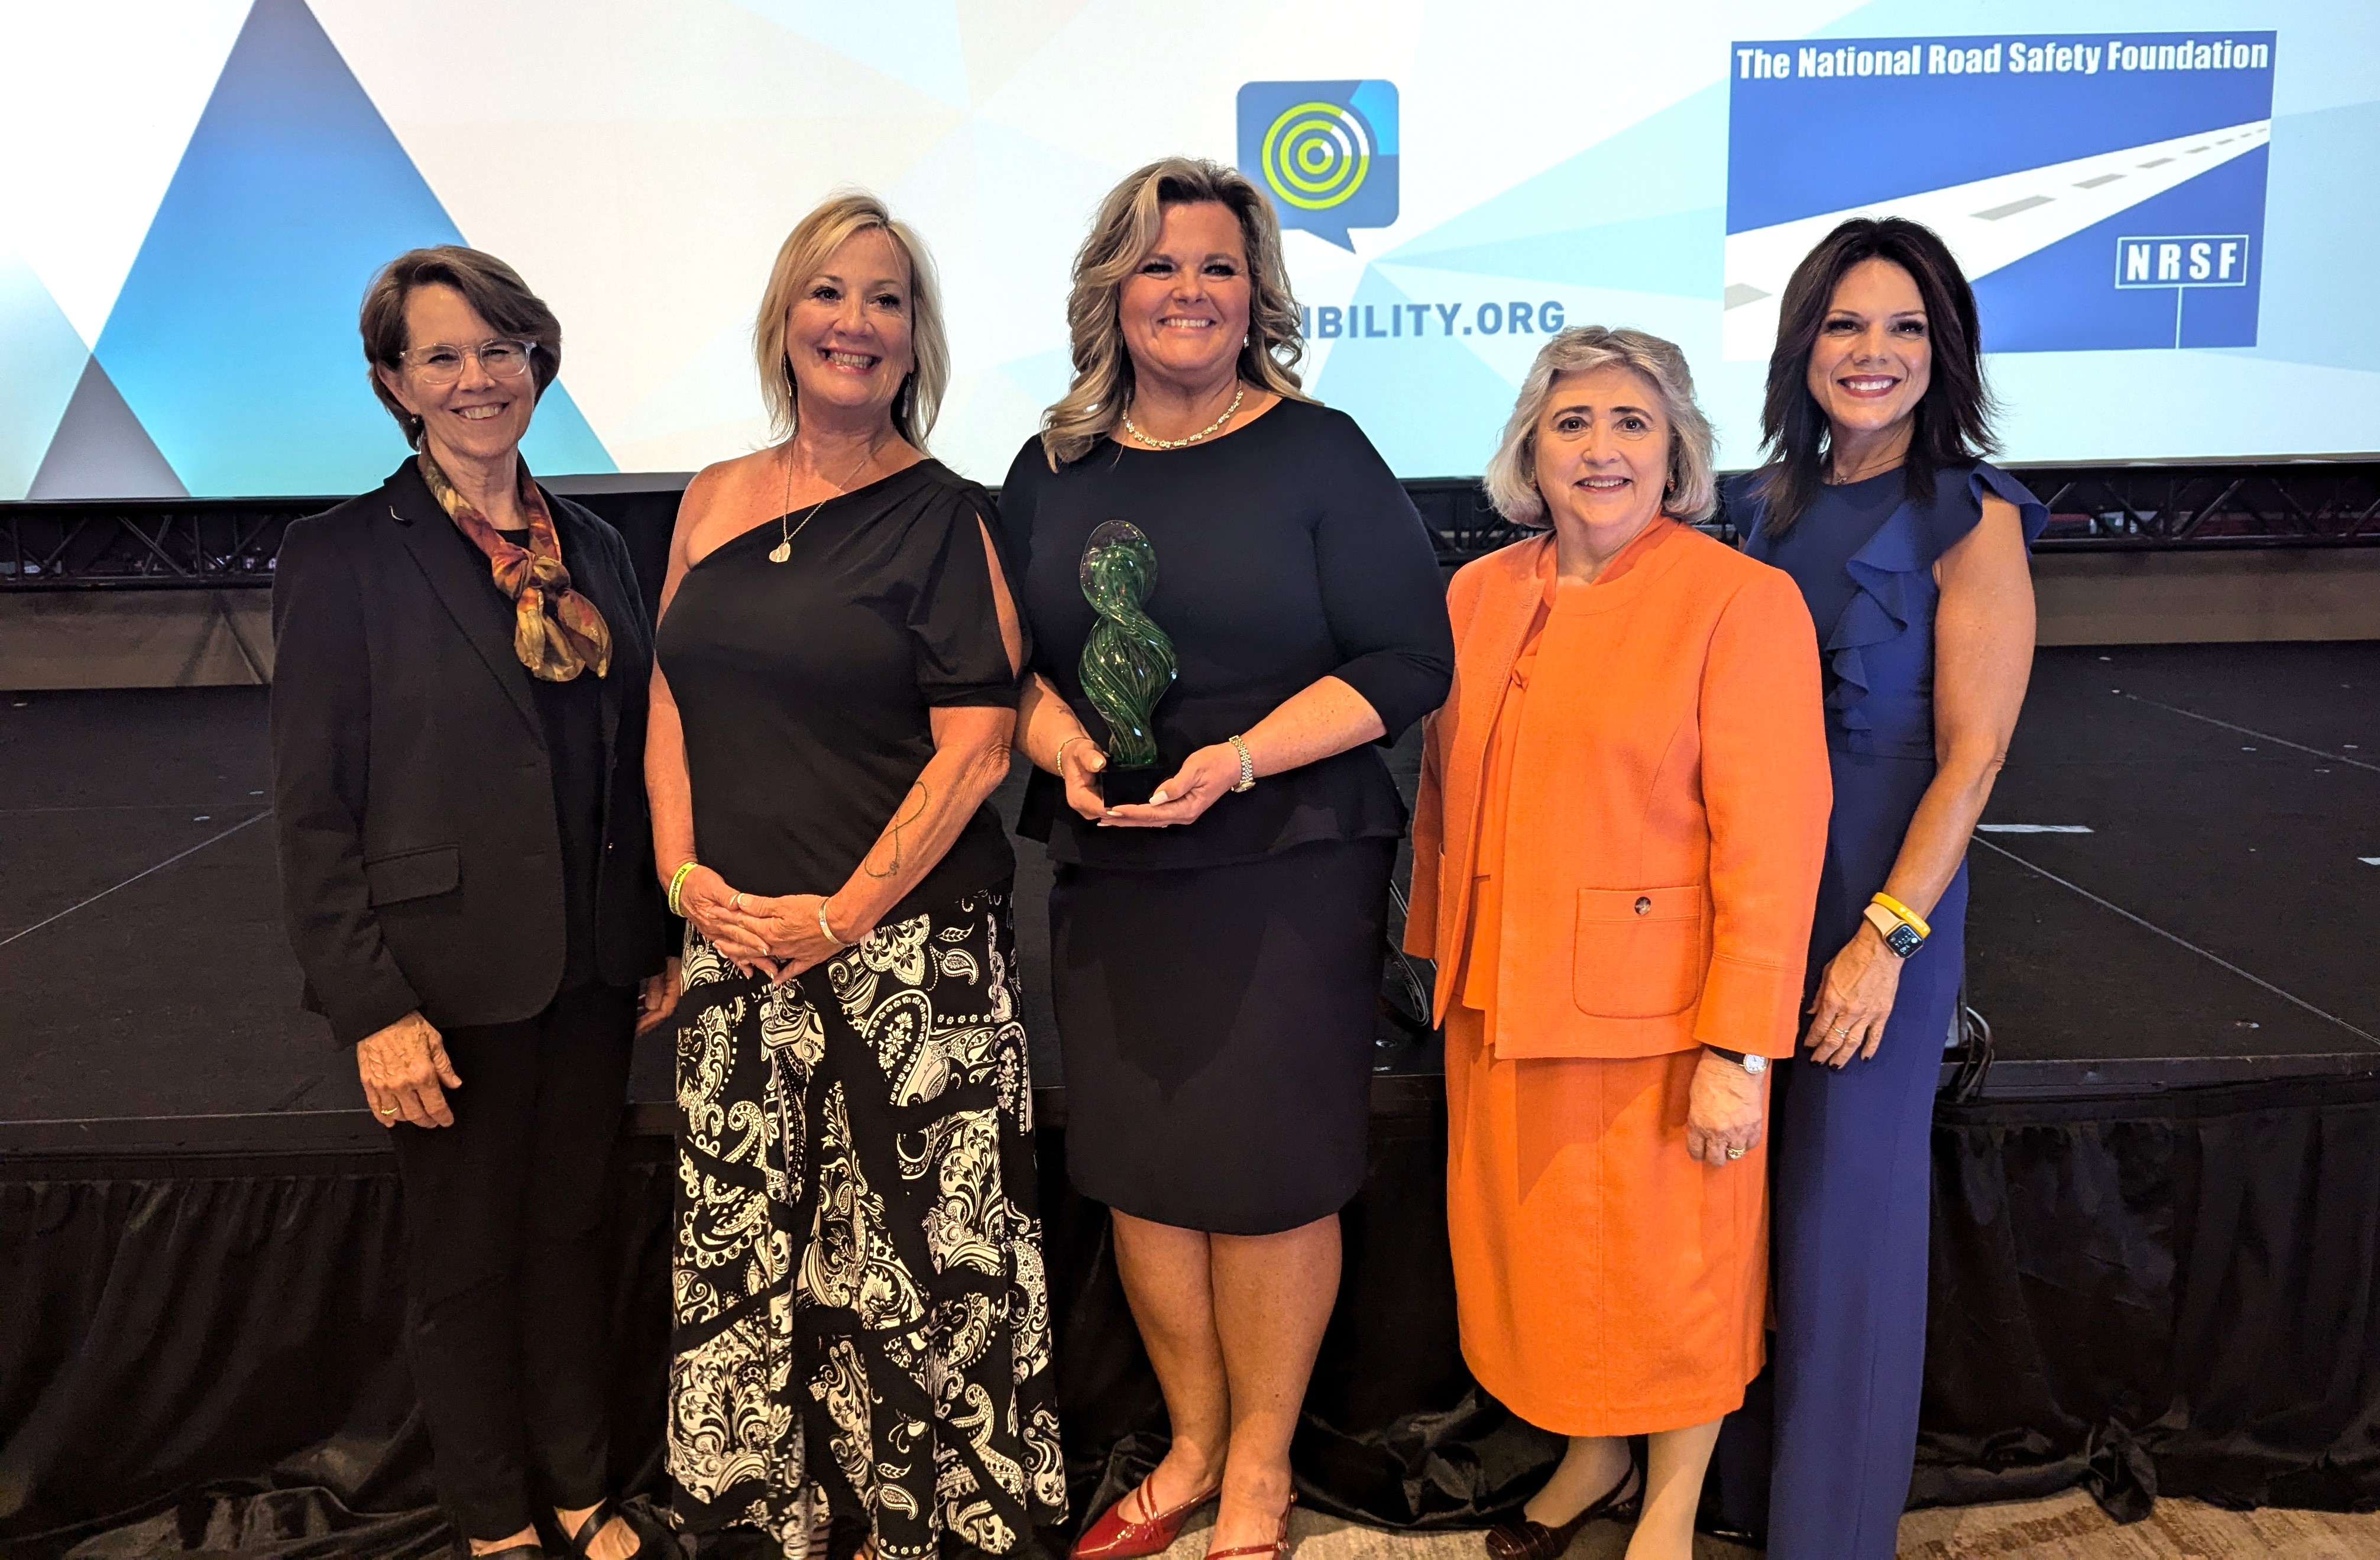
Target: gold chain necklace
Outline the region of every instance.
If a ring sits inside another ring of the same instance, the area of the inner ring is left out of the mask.
[[[1153,448],[1174,449],[1185,447],[1207,439],[1223,428],[1241,407],[1245,395],[1245,385],[1244,381],[1238,384],[1231,403],[1219,417],[1205,429],[1181,439],[1172,440],[1155,438],[1139,429],[1134,422],[1127,410],[1120,414],[1123,426],[1134,438]]]
[[[839,491],[831,493],[809,510],[799,522],[790,524],[790,495],[795,469],[792,447],[789,441],[786,452],[786,474],[781,518],[781,542],[766,555],[772,564],[787,563],[791,555],[790,541],[804,529],[827,502],[848,493],[852,481],[872,462],[880,445],[873,443],[864,451],[861,462],[848,473]]]

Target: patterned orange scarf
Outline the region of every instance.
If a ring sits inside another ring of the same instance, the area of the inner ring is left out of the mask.
[[[515,653],[538,679],[566,683],[590,665],[600,678],[607,674],[612,649],[608,627],[596,605],[573,589],[552,517],[524,462],[520,467],[520,506],[529,523],[527,548],[506,540],[483,515],[463,499],[426,449],[419,455],[419,465],[433,495],[456,526],[490,560],[495,585],[516,603]]]

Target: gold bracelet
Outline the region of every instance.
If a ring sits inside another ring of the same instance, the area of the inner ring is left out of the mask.
[[[1063,757],[1067,747],[1073,742],[1092,740],[1086,734],[1079,732],[1062,740],[1056,751],[1053,762],[1054,772],[1063,777]]]

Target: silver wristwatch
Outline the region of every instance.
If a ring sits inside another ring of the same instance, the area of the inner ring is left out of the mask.
[[[1763,1075],[1768,1070],[1769,1059],[1763,1055],[1741,1053],[1715,1046],[1706,1045],[1705,1049],[1712,1054],[1741,1067],[1748,1074],[1755,1077]]]

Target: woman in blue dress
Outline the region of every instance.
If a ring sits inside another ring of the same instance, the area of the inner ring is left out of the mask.
[[[2047,512],[2020,483],[1979,458],[1992,447],[1973,293],[1949,251],[1931,230],[1901,219],[1852,220],[1837,227],[1798,267],[1782,299],[1762,420],[1769,464],[1738,481],[1730,506],[1751,555],[1787,571],[1803,590],[1823,652],[1834,803],[1811,945],[1810,1021],[1801,1059],[1780,1067],[1773,1107],[1772,1170],[1777,1328],[1768,1541],[1770,1560],[1888,1560],[1910,1485],[1918,1424],[1926,1312],[1931,1101],[1962,976],[1967,845],[2004,758],[2028,681],[2035,621],[2026,551]]]

